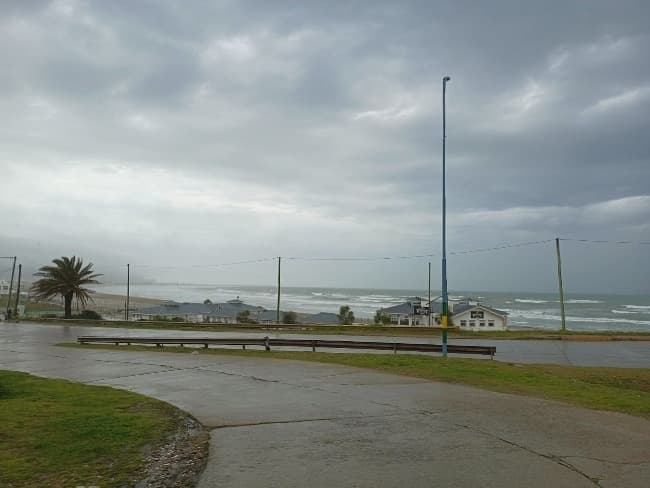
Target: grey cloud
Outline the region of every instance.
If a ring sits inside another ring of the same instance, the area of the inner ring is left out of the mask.
[[[599,237],[616,233],[630,239],[647,240],[650,224],[645,205],[650,177],[650,121],[649,8],[645,2],[546,2],[526,5],[513,1],[482,3],[468,2],[175,2],[163,2],[4,2],[0,32],[2,73],[0,106],[9,121],[0,132],[0,203],[18,209],[22,216],[3,219],[12,229],[0,241],[11,247],[21,235],[28,241],[47,229],[57,246],[66,239],[51,222],[60,218],[80,247],[119,262],[130,253],[160,261],[188,253],[212,257],[210,249],[237,259],[265,253],[403,255],[439,250],[441,100],[440,81],[444,73],[452,76],[448,97],[450,246],[457,249],[565,234]],[[25,197],[31,204],[16,203],[15,181],[41,173],[48,179],[62,173],[69,179],[55,186],[36,180]],[[611,218],[601,218],[603,205],[638,198],[641,204]],[[147,252],[147,237],[154,235],[177,242],[176,248]],[[467,258],[455,257],[461,283],[473,283]],[[119,185],[113,177],[120,168],[142,185]],[[110,242],[113,250],[137,241],[131,251],[107,252],[101,242]],[[110,228],[123,218],[134,223],[121,233]],[[518,281],[514,273],[505,273],[501,288]],[[629,289],[648,289],[636,276]],[[66,184],[78,185],[88,191],[66,192]],[[309,282],[308,268],[296,273]],[[401,279],[417,272],[410,266]],[[638,262],[644,253],[632,251]]]

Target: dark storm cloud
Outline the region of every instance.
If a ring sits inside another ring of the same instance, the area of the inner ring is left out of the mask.
[[[150,235],[184,236],[176,254],[210,254],[189,235],[211,243],[228,234],[233,242],[219,244],[219,254],[236,258],[282,251],[304,254],[418,254],[439,249],[441,76],[452,75],[448,96],[450,246],[455,248],[482,247],[484,243],[551,237],[559,233],[602,238],[604,230],[633,240],[649,239],[650,121],[649,7],[646,2],[352,2],[185,2],[103,1],[3,2],[0,24],[1,107],[8,120],[1,132],[1,202],[16,208],[20,219],[7,218],[7,239],[40,235],[48,228],[54,239],[66,240],[50,220],[62,218],[82,247],[96,253],[107,239],[115,249],[130,238],[142,259],[171,260],[170,250],[146,251]],[[265,234],[265,246],[250,246],[246,236],[255,228]],[[28,199],[16,190],[13,182],[29,178],[33,182]],[[121,234],[112,228],[128,215],[136,222]],[[631,288],[647,286],[635,278]]]

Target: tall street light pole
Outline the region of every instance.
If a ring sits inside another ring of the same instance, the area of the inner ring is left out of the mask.
[[[450,76],[445,76],[442,81],[443,85],[443,95],[442,99],[443,117],[442,158],[442,251],[442,311],[441,315],[442,337],[442,351],[443,357],[447,357],[447,351],[448,305],[447,274],[446,251],[446,85],[450,80]]]

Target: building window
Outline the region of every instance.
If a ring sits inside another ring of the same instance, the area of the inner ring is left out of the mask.
[[[467,321],[465,320],[461,320],[460,322],[460,326],[462,327],[466,327],[467,323]]]
[[[481,327],[483,327],[487,324],[483,321],[481,321],[480,324]]]
[[[491,322],[488,322],[488,326],[490,327],[494,327],[494,325],[495,325],[493,321],[489,321]]]
[[[472,320],[470,322],[469,320],[469,325],[470,327],[474,327],[476,324],[476,322]]]

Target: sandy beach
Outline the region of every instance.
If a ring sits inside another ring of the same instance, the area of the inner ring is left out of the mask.
[[[92,294],[93,301],[89,303],[88,308],[100,312],[116,312],[124,310],[126,301],[126,295],[109,294],[96,292]],[[131,296],[129,300],[130,304],[130,308],[140,308],[154,306],[163,302],[164,300],[154,298],[138,297]]]

